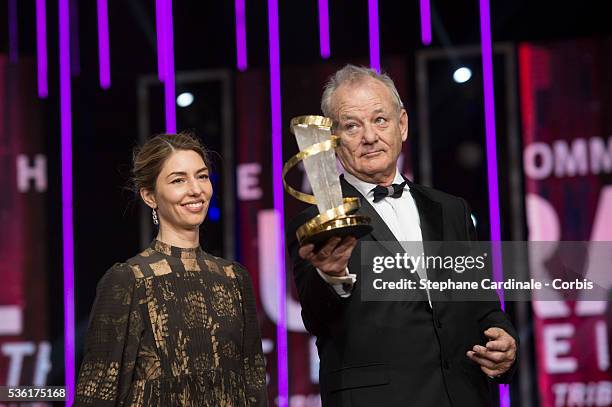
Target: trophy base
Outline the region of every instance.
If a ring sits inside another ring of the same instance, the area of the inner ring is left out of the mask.
[[[358,239],[363,236],[371,232],[373,228],[370,224],[370,218],[366,216],[356,215],[347,215],[334,219],[319,225],[313,225],[308,223],[299,228],[296,233],[300,245],[315,244],[315,251],[322,247],[330,238],[335,237],[343,238],[347,236],[352,236]]]

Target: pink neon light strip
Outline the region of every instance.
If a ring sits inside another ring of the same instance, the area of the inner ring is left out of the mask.
[[[176,133],[176,108],[174,58],[173,22],[172,5],[172,0],[165,0],[164,16],[166,49],[164,53],[165,55],[165,65],[166,71],[164,75],[165,101],[166,129],[166,133]]]
[[[378,0],[368,0],[368,8],[369,30],[369,37],[370,59],[370,67],[380,73],[380,60],[379,37],[379,27],[378,4]]]
[[[59,28],[60,101],[61,163],[62,224],[63,275],[64,289],[64,344],[65,366],[65,381],[67,393],[66,405],[70,406],[73,402],[75,385],[75,326],[74,303],[74,273],[75,269],[74,258],[73,200],[72,134],[71,91],[70,30],[69,7],[69,0],[58,0]]]
[[[268,0],[269,53],[272,141],[273,204],[278,221],[277,240],[277,249],[278,257],[277,261],[278,307],[277,334],[278,401],[278,407],[287,407],[289,403],[287,327],[286,318],[286,281],[284,231],[284,209],[282,175],[283,158],[282,153],[282,120],[281,101],[280,68],[279,28],[278,15],[278,0]]]
[[[172,0],[156,0],[156,10],[158,65],[158,77],[164,84],[164,97],[166,133],[176,133],[175,77],[174,64],[173,16],[172,11]]]
[[[164,82],[164,76],[166,69],[166,57],[164,53],[166,50],[165,25],[165,17],[164,6],[165,0],[156,0],[156,22],[157,44],[158,68],[158,77],[160,81]]]
[[[328,0],[318,0],[319,31],[320,43],[320,54],[322,58],[326,59],[330,57],[330,45],[329,22],[329,15]]]
[[[108,9],[107,0],[97,0],[98,37],[99,53],[99,79],[101,88],[107,89],[111,86],[110,73],[110,64],[109,41],[108,14]]]
[[[430,0],[420,0],[420,7],[421,29],[421,38],[423,45],[430,45],[432,40],[431,20],[430,11]]]
[[[46,5],[45,0],[36,0],[36,35],[37,57],[37,69],[38,91],[39,98],[46,98],[48,95],[48,70],[47,47],[46,18]]]
[[[235,8],[236,30],[236,38],[237,60],[237,68],[241,71],[245,71],[247,68],[247,49],[246,26],[246,21],[245,0],[235,0]]]
[[[79,20],[79,16],[78,12],[79,8],[78,0],[70,0],[69,5],[70,27],[70,38],[71,42],[70,46],[71,68],[71,73],[72,77],[77,77],[80,75],[79,38],[79,32],[78,28]]]
[[[496,142],[495,115],[493,69],[492,46],[490,19],[490,9],[489,0],[480,0],[481,51],[482,58],[485,111],[485,128],[488,186],[490,229],[490,238],[493,244],[493,278],[497,281],[503,281],[503,275],[501,247],[501,228],[498,177],[497,149]],[[500,407],[510,407],[510,402],[509,386],[505,385],[499,385]],[[499,294],[502,307],[504,309],[504,299],[503,290]]]

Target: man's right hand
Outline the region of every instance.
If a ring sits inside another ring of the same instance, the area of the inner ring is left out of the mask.
[[[322,272],[328,275],[336,277],[344,276],[351,254],[357,243],[357,239],[351,236],[348,236],[343,239],[336,237],[330,238],[323,247],[316,252],[314,244],[308,244],[300,247],[299,252],[300,257],[308,261]]]

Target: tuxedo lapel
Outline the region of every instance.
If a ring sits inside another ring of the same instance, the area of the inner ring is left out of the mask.
[[[422,237],[424,242],[431,241],[443,241],[443,219],[442,208],[440,203],[431,199],[421,190],[419,186],[414,184],[407,180],[411,194],[415,202],[419,214]]]
[[[423,241],[423,248],[425,255],[432,256],[441,255],[440,250],[440,244],[430,242],[438,242],[443,240],[443,218],[442,207],[440,203],[429,198],[422,190],[419,186],[414,184],[407,180],[409,185],[411,194],[418,210]],[[427,273],[428,279],[435,281],[443,281],[451,276],[448,271],[442,270],[427,269]],[[433,303],[440,300],[432,298]]]
[[[423,247],[426,254],[434,255],[439,249],[426,242],[433,241],[441,241],[443,237],[442,222],[442,208],[440,203],[431,199],[416,185],[406,179],[418,211],[423,242]],[[341,183],[343,196],[348,197],[356,197],[360,199],[361,206],[355,214],[368,216],[371,220],[371,224],[374,228],[370,234],[371,240],[375,241],[386,251],[394,256],[405,251],[387,225],[367,199],[353,186],[341,176]],[[428,278],[435,280],[442,276],[438,273],[434,273],[433,277],[427,270]],[[418,279],[417,274],[410,274],[414,279]]]

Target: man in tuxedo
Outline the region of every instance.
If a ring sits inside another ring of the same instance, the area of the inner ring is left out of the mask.
[[[358,240],[353,237],[332,238],[316,251],[312,244],[300,247],[295,237],[295,229],[319,212],[312,206],[293,220],[286,231],[305,327],[316,337],[320,361],[320,383],[323,406],[414,406],[495,406],[493,394],[496,383],[508,383],[516,367],[517,333],[497,301],[481,302],[438,302],[433,299],[420,301],[362,301],[361,242],[380,243],[391,241],[466,241],[475,239],[475,232],[468,207],[464,200],[405,180],[397,169],[397,161],[408,132],[408,117],[392,79],[369,69],[348,65],[332,76],[324,91],[321,104],[324,115],[333,119],[335,133],[340,139],[337,155],[345,170],[341,183],[344,196],[359,197],[362,206],[356,213],[370,217],[374,231]]]

